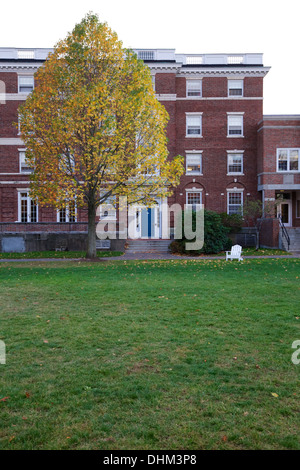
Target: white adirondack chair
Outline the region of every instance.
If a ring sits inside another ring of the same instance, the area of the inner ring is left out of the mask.
[[[232,245],[231,251],[226,251],[226,261],[228,261],[230,259],[238,259],[238,261],[243,261],[243,258],[241,257],[242,251],[242,247],[239,245],[234,245],[233,247]]]

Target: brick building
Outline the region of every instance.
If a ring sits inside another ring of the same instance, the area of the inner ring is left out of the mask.
[[[278,211],[282,216],[283,223],[290,228],[300,227],[300,182],[299,163],[300,141],[300,116],[263,116],[263,79],[270,69],[263,65],[262,54],[221,54],[187,55],[176,54],[173,49],[135,50],[150,68],[157,97],[166,108],[170,117],[167,131],[170,156],[184,155],[186,171],[168,204],[204,204],[205,208],[219,212],[235,213],[240,211],[246,198],[268,200],[274,200],[280,193],[283,199]],[[87,215],[85,210],[78,210],[75,218],[66,210],[58,212],[54,209],[37,207],[29,196],[29,171],[25,159],[25,149],[18,132],[18,107],[34,87],[34,73],[47,57],[48,49],[0,49],[0,232],[4,238],[14,232],[20,239],[26,232],[45,240],[44,247],[52,247],[55,233],[65,234],[82,235],[81,242],[85,240]],[[136,238],[163,238],[164,214],[162,201],[158,200],[156,208],[148,209],[138,207],[136,211]],[[278,245],[278,223],[276,219],[265,232],[264,244],[268,246]],[[24,237],[26,249],[31,247],[28,235]],[[69,247],[73,248],[71,241]]]

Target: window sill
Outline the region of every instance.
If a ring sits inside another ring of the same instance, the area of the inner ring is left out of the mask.
[[[227,138],[244,138],[244,135],[227,135]]]
[[[245,176],[245,174],[243,173],[227,173],[226,176]]]
[[[203,176],[203,173],[186,173],[185,176]]]
[[[203,136],[201,135],[187,135],[184,137],[189,138],[203,138]]]

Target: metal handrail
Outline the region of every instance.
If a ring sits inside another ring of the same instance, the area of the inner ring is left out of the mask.
[[[278,220],[279,218],[280,227],[282,231],[282,234],[285,238],[287,242],[288,246],[288,250],[289,252],[290,242],[290,238],[286,228],[283,223],[281,215],[279,213]]]

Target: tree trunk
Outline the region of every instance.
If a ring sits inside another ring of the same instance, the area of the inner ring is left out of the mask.
[[[88,206],[88,231],[87,250],[86,257],[89,258],[95,258],[97,257],[96,248],[96,229],[95,225],[96,215],[96,208],[94,204],[89,203]]]

